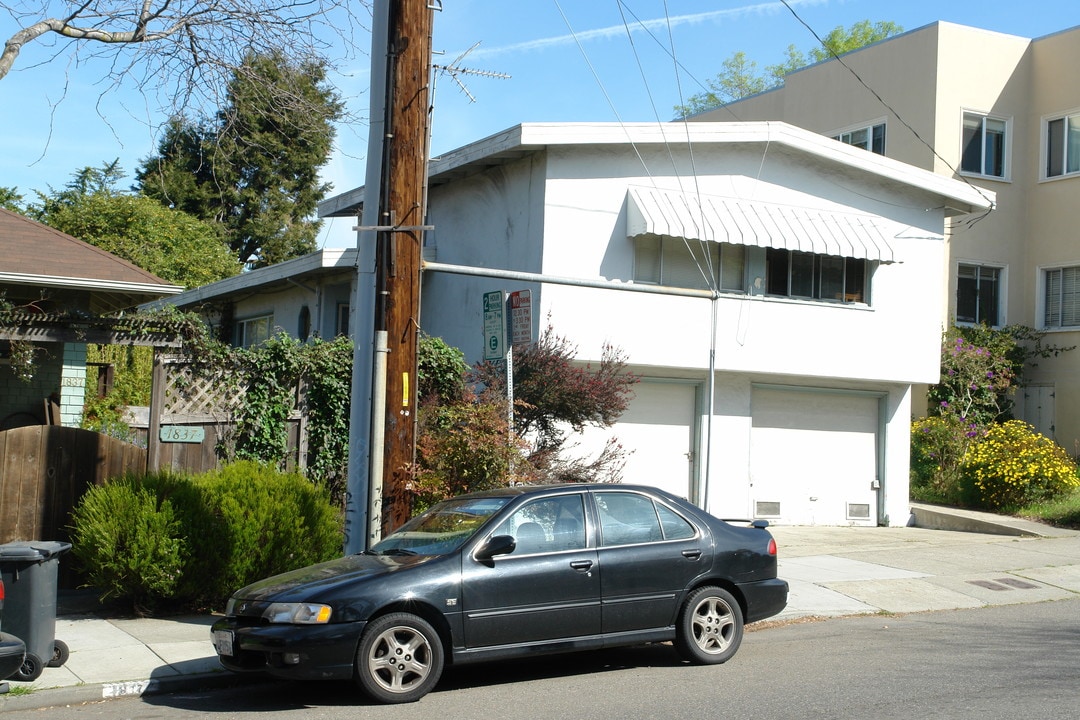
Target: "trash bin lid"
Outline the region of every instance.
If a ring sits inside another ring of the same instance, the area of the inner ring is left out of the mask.
[[[0,562],[8,561],[17,562],[37,562],[50,559],[70,550],[71,544],[66,542],[54,541],[19,541],[0,544]]]

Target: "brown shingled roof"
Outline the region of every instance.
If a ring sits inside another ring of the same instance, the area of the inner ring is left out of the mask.
[[[133,264],[95,246],[13,212],[0,207],[0,273],[26,275],[29,279],[38,277],[69,278],[101,281],[105,283],[130,283],[156,285],[173,288],[172,284]]]

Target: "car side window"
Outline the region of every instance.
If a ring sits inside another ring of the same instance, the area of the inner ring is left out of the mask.
[[[657,502],[656,509],[659,516],[664,536],[666,540],[684,539],[693,538],[698,530],[684,518],[667,507]]]
[[[619,545],[639,543],[660,540],[664,538],[656,510],[651,499],[635,493],[615,492],[605,492],[596,494],[596,503],[599,515],[604,545]]]
[[[519,555],[579,549],[586,548],[583,495],[573,494],[539,499],[522,506],[509,517],[494,531],[493,535],[510,535],[516,539],[516,547],[512,554]]]

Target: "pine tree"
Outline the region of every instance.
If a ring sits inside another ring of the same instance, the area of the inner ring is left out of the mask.
[[[174,117],[159,144],[158,155],[147,159],[137,172],[138,189],[165,205],[221,225],[230,250],[238,260],[258,267],[273,264],[313,251],[321,222],[314,218],[315,208],[331,187],[319,181],[318,172],[329,158],[335,133],[333,123],[341,117],[344,109],[334,90],[326,84],[326,67],[320,59],[291,64],[280,52],[268,55],[248,55],[228,86],[226,102],[213,119],[200,122]]]

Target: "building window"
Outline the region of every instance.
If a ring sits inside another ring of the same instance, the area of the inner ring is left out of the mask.
[[[1075,266],[1048,270],[1044,270],[1044,311],[1043,324],[1045,328],[1059,328],[1080,326],[1080,266]]]
[[[641,235],[635,240],[635,282],[699,289],[718,289],[723,291],[740,292],[745,291],[746,259],[746,247],[741,245],[650,235]]]
[[[1001,268],[959,263],[957,278],[956,313],[956,321],[960,323],[985,324],[994,327],[1000,326],[999,308],[1000,303]]]
[[[266,315],[239,321],[235,324],[234,344],[239,347],[251,347],[267,340],[270,336],[273,323],[273,315]]]
[[[852,303],[868,303],[868,269],[866,259],[848,258],[769,248],[766,252],[766,292],[771,295]]]
[[[1005,177],[1006,120],[970,112],[963,113],[961,171],[993,177]]]
[[[842,132],[831,137],[836,140],[881,155],[885,155],[885,122],[869,126],[862,127]]]
[[[1046,177],[1056,177],[1080,172],[1080,113],[1049,119],[1046,124]]]

